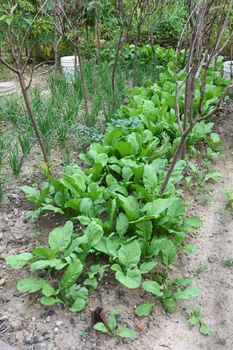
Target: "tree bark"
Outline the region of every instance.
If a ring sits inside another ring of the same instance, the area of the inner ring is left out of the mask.
[[[46,164],[47,164],[48,168],[49,168],[49,160],[44,144],[43,139],[37,124],[31,105],[25,83],[24,77],[22,72],[20,70],[18,73],[18,76],[24,100],[27,110],[29,116],[33,125],[34,130],[40,147]]]

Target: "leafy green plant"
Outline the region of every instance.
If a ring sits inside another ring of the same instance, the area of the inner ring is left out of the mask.
[[[130,339],[134,338],[135,336],[135,332],[131,329],[127,327],[122,328],[118,328],[116,316],[118,313],[117,311],[111,310],[106,323],[102,322],[99,322],[94,325],[94,329],[97,331],[113,336],[117,336],[121,338]]]
[[[6,180],[2,178],[0,178],[0,203],[1,203],[3,199],[5,186],[6,182]]]
[[[223,263],[225,266],[232,267],[233,265],[233,259],[229,258],[231,259],[225,259]]]
[[[210,328],[207,324],[202,321],[201,316],[201,311],[200,307],[195,307],[197,308],[188,311],[187,313],[189,317],[188,321],[191,326],[193,326],[198,325],[200,333],[206,336],[212,335],[211,334],[212,332]]]
[[[226,191],[223,193],[226,201],[226,206],[231,208],[233,205],[233,193],[232,195],[230,191]]]
[[[19,146],[15,146],[10,152],[9,157],[9,163],[12,170],[13,175],[18,176],[20,173],[23,163],[24,158],[19,156],[18,147]]]

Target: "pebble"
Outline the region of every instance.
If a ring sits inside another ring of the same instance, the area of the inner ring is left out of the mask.
[[[59,328],[57,327],[54,328],[54,333],[58,333],[59,332]]]
[[[31,318],[34,323],[36,321],[36,317],[33,317]]]
[[[57,327],[60,327],[63,323],[63,321],[57,320],[59,321],[55,321],[57,322],[55,323]]]
[[[47,350],[47,345],[44,343],[42,343],[38,345],[36,349],[37,350]]]
[[[46,322],[51,322],[51,316],[47,316],[46,318]]]
[[[212,255],[208,257],[208,261],[209,263],[213,263],[217,261],[217,256],[216,255]]]
[[[70,318],[70,323],[74,328],[76,323],[74,318]]]
[[[0,278],[0,286],[1,286],[5,285],[6,281],[3,277],[1,280]]]
[[[39,337],[37,336],[33,336],[31,337],[26,337],[24,340],[24,344],[29,345],[38,344],[39,342]]]

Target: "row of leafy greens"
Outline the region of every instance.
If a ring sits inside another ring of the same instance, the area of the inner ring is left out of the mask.
[[[41,303],[49,305],[59,302],[66,304],[71,311],[78,312],[84,309],[91,289],[96,289],[105,271],[113,271],[116,279],[127,288],[132,289],[141,287],[146,291],[159,298],[168,312],[175,312],[177,305],[177,300],[197,297],[199,292],[197,287],[192,284],[192,278],[183,278],[171,279],[169,271],[171,264],[175,263],[181,250],[191,253],[193,246],[184,244],[188,232],[196,231],[202,223],[198,217],[187,217],[185,213],[186,205],[181,196],[181,187],[176,185],[182,180],[185,161],[181,160],[177,163],[165,191],[160,196],[160,188],[165,178],[168,163],[180,139],[180,130],[175,113],[175,96],[174,63],[169,62],[165,71],[160,74],[157,82],[149,86],[131,90],[128,104],[121,107],[116,117],[107,128],[102,142],[92,144],[86,154],[79,155],[87,166],[83,169],[77,165],[70,165],[60,176],[59,180],[47,173],[48,180],[40,190],[27,186],[20,187],[36,208],[30,215],[35,218],[50,211],[63,215],[69,218],[64,226],[56,228],[49,234],[48,245],[34,248],[32,252],[25,252],[18,255],[6,257],[7,265],[17,269],[29,265],[33,277],[23,279],[18,282],[18,291],[31,293],[41,291]],[[208,112],[214,107],[226,84],[221,77],[220,69],[209,67],[206,90],[204,101],[204,111]],[[192,147],[200,141],[205,141],[212,131],[213,123],[204,121],[195,125],[188,139],[187,147]],[[143,304],[137,311],[143,316],[151,311],[151,304]],[[199,85],[195,93],[194,116],[197,112],[200,92]],[[184,109],[184,89],[180,91],[180,114]],[[90,255],[95,255],[98,263],[89,267],[88,260]],[[185,76],[185,71],[181,70],[177,76],[181,82]],[[108,258],[108,264],[100,264],[102,255]],[[45,278],[37,277],[40,270],[46,270]],[[81,225],[81,230],[74,229],[74,223]],[[221,68],[221,63],[217,61],[217,67]],[[57,282],[54,288],[53,278]]]

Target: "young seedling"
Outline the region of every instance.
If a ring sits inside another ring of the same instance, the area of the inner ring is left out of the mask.
[[[233,196],[232,191],[230,192],[231,191],[226,191],[222,194],[224,194],[224,197],[226,201],[226,206],[229,208],[233,208]]]
[[[208,270],[208,264],[204,263],[201,263],[198,267],[196,271],[197,274],[199,274],[203,272]]]
[[[188,321],[191,326],[199,325],[199,330],[201,334],[207,336],[211,335],[212,332],[210,328],[207,324],[202,321],[201,316],[201,308],[199,307],[197,307],[193,309],[188,311],[187,313],[189,317]]]
[[[107,319],[107,323],[106,324],[103,322],[98,322],[94,325],[94,329],[103,333],[105,333],[111,336],[117,336],[121,338],[131,339],[135,337],[135,332],[131,329],[127,327],[123,328],[118,328],[116,316],[119,313],[113,310],[110,313],[110,314]]]
[[[231,258],[229,259],[224,260],[223,264],[226,266],[231,267],[233,266],[233,259]]]

